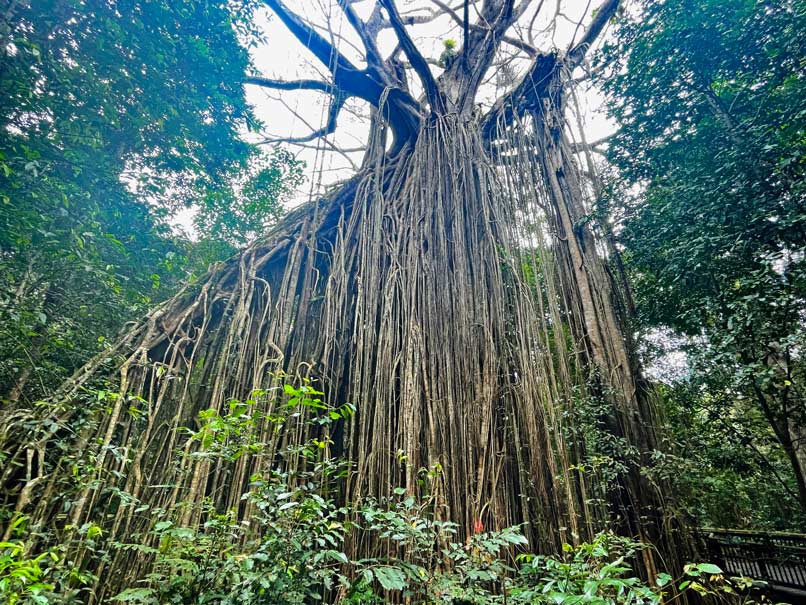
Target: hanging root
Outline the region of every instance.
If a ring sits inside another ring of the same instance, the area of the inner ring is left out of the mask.
[[[436,471],[430,495],[437,517],[454,521],[468,536],[477,522],[493,529],[522,523],[534,549],[557,552],[563,542],[580,542],[608,525],[611,500],[598,476],[573,470],[587,455],[574,421],[574,407],[597,389],[612,394],[614,423],[626,439],[648,450],[635,384],[594,241],[579,241],[573,232],[575,191],[556,140],[533,127],[514,128],[503,134],[506,152],[491,154],[483,145],[476,126],[447,117],[424,124],[414,148],[392,160],[382,155],[336,193],[289,215],[271,234],[169,301],[128,332],[113,349],[86,366],[56,396],[45,423],[32,412],[17,409],[5,419],[0,449],[10,454],[3,478],[5,504],[55,536],[66,525],[100,524],[108,542],[145,535],[154,519],[123,504],[122,497],[173,513],[185,525],[202,522],[200,504],[210,498],[216,507],[248,520],[251,508],[242,498],[251,477],[279,464],[278,452],[312,438],[304,413],[285,424],[282,433],[265,417],[277,412],[282,373],[319,380],[330,403],[354,402],[357,416],[334,430],[335,451],[355,463],[343,489],[347,502],[390,495],[396,486],[418,495],[420,469]],[[257,398],[253,431],[264,449],[231,462],[184,455],[193,447],[180,428],[194,426],[203,410],[226,411],[231,399],[246,400],[258,389],[267,395]],[[150,555],[121,550],[99,568],[85,552],[77,560],[105,578],[94,594],[100,602],[148,571]],[[86,390],[110,375],[117,393],[92,406],[85,402]],[[78,484],[71,477],[71,469],[93,461]],[[373,544],[358,543],[356,551],[371,552]]]

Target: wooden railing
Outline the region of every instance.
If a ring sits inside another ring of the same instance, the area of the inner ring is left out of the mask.
[[[769,584],[771,588],[783,588],[806,591],[806,535],[780,532],[762,532],[703,528],[701,534],[707,548],[709,559],[720,566],[729,575],[744,576],[763,581]]]

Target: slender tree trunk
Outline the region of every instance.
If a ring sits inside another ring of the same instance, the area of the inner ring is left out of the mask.
[[[659,448],[658,430],[659,420],[641,385],[640,369],[630,347],[626,317],[619,313],[619,308],[629,308],[630,300],[618,302],[619,294],[587,222],[584,186],[565,133],[562,110],[547,100],[540,115],[535,117],[539,155],[548,187],[550,204],[554,211],[559,243],[567,255],[567,266],[574,286],[565,291],[579,307],[586,329],[578,336],[587,342],[591,365],[595,369],[605,397],[613,405],[604,422],[609,432],[636,448],[640,459],[627,461],[628,473],[623,479],[623,488],[615,495],[628,532],[682,558],[693,556],[692,542],[682,526],[667,509],[666,495],[669,487],[648,479],[645,473],[652,465],[651,453]],[[650,578],[654,578],[660,566],[651,552],[645,550],[643,564]]]
[[[21,362],[21,367],[5,397],[9,404],[16,404],[22,400],[31,378],[37,375],[39,370],[38,365],[41,361],[43,356],[43,349],[48,341],[48,322],[53,309],[60,303],[56,288],[50,283],[43,285],[43,292],[37,294],[43,298],[38,311],[45,320],[38,320],[32,328],[37,331],[31,340],[29,346],[24,347]],[[24,304],[23,299],[26,295],[26,291],[21,284],[16,297],[18,306]],[[41,389],[40,397],[46,397],[45,385],[41,384]],[[29,266],[29,273],[33,267]]]
[[[788,445],[785,449],[792,465],[795,476],[798,489],[801,510],[806,514],[806,428],[799,420],[792,418],[788,418],[787,423]]]
[[[776,413],[767,396],[760,389],[755,388],[757,400],[790,463],[797,487],[799,504],[802,511],[806,514],[806,429],[797,419],[786,414]]]

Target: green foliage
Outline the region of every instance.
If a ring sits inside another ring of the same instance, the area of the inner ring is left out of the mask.
[[[74,569],[65,554],[69,548],[71,540],[65,537],[64,542],[38,553],[30,546],[35,539],[34,533],[28,530],[26,517],[19,517],[10,524],[12,540],[0,543],[0,599],[9,605],[67,605],[81,602],[81,589],[90,581],[91,576],[85,572]],[[86,528],[81,532],[80,543],[85,547],[92,548],[94,539],[99,534],[99,528]]]
[[[455,40],[451,39],[447,39],[443,41],[443,50],[438,60],[438,65],[444,69],[449,69],[458,55],[456,48],[457,45]]]
[[[627,12],[618,25],[616,39],[603,51],[601,83],[608,95],[609,108],[621,127],[608,152],[615,170],[604,206],[621,224],[620,240],[635,289],[642,328],[667,327],[689,338],[690,383],[666,395],[687,394],[669,406],[695,405],[688,418],[699,415],[697,426],[740,448],[731,457],[743,456],[746,462],[769,477],[781,472],[781,459],[788,460],[779,490],[760,490],[806,512],[806,473],[803,428],[806,424],[803,345],[806,341],[803,318],[806,311],[806,180],[806,80],[803,76],[806,48],[806,5],[800,0],[732,2],[729,11],[722,1],[668,1],[638,2],[639,11]],[[736,466],[717,449],[706,463],[719,474]],[[756,502],[733,518],[733,523],[754,516],[753,508],[781,509],[768,500],[761,506]],[[790,529],[798,526],[796,518],[785,513],[777,521],[789,516]]]
[[[0,130],[0,401],[40,398],[104,345],[129,320],[176,291],[182,282],[206,271],[208,264],[232,254],[235,246],[250,240],[279,214],[283,195],[300,178],[297,164],[286,153],[267,154],[244,142],[240,135],[257,124],[244,98],[243,77],[250,67],[248,48],[259,40],[252,24],[255,2],[172,2],[92,0],[46,0],[11,3],[0,19]],[[197,244],[175,234],[168,223],[175,212],[190,207],[198,208],[203,240]]]
[[[593,543],[567,548],[565,559],[520,554],[516,564],[513,554],[529,544],[517,528],[475,533],[464,542],[457,541],[458,528],[453,522],[436,519],[431,500],[419,501],[399,488],[392,499],[339,507],[331,495],[336,481],[345,475],[346,462],[328,457],[319,439],[286,451],[288,462],[301,456],[309,463],[308,470],[292,472],[273,471],[266,476],[254,476],[244,500],[256,506],[248,528],[234,522],[232,514],[204,509],[205,522],[198,528],[181,527],[167,520],[156,523],[150,535],[157,538],[154,570],[137,586],[123,591],[113,600],[148,605],[167,603],[252,603],[299,604],[320,601],[362,604],[386,603],[385,594],[398,594],[412,603],[572,603],[586,595],[600,596],[599,603],[659,603],[660,596],[633,577],[626,577],[632,569],[624,561],[635,553],[636,544],[605,533]],[[233,401],[226,415],[209,414],[195,437],[211,449],[203,451],[234,460],[241,455],[237,449],[220,449],[217,444],[239,442],[248,405]],[[324,406],[310,387],[286,387],[291,410],[308,405],[323,412],[314,422],[328,422],[352,413],[351,407],[337,411]],[[351,561],[344,553],[349,539],[376,543],[385,555]]]
[[[797,526],[799,512],[790,463],[769,427],[769,423],[754,403],[745,399],[738,399],[729,391],[714,388],[712,372],[708,383],[704,384],[694,379],[656,387],[664,402],[670,430],[670,438],[676,446],[657,461],[656,469],[674,482],[688,513],[705,526],[755,529],[786,530]],[[731,415],[726,415],[725,410],[732,410]]]
[[[185,527],[166,517],[157,521],[145,541],[157,545],[150,547],[139,544],[119,544],[116,548],[150,552],[155,556],[153,569],[142,581],[143,586],[131,587],[115,597],[115,601],[148,604],[177,603],[305,603],[340,582],[346,583],[339,567],[348,561],[342,550],[347,534],[347,510],[335,503],[335,481],[345,474],[346,464],[329,456],[327,449],[330,440],[323,436],[297,447],[287,449],[284,454],[290,470],[273,469],[264,475],[253,475],[242,502],[253,511],[248,524],[237,522],[233,511],[218,511],[208,499],[199,510],[204,521],[200,526]],[[189,440],[199,446],[189,455],[195,458],[234,462],[247,453],[260,456],[261,444],[255,437],[256,415],[254,407],[258,399],[267,396],[266,391],[256,391],[248,401],[230,401],[225,414],[210,409],[200,414],[198,430],[189,431]],[[282,389],[285,401],[280,413],[268,418],[278,429],[310,410],[315,414],[312,423],[324,428],[353,414],[352,406],[331,407],[321,402],[322,393],[307,383],[300,386],[285,385]]]
[[[660,603],[660,593],[648,587],[635,577],[627,577],[631,570],[627,560],[634,556],[639,545],[629,540],[609,534],[599,534],[592,543],[584,543],[575,548],[567,544],[564,549],[566,557],[562,559],[542,556],[522,556],[525,562],[521,569],[522,576],[534,579],[534,586],[526,586],[512,593],[514,603],[552,603],[559,604],[583,602],[603,604],[621,603],[652,604]]]
[[[153,519],[149,530],[127,542],[107,542],[101,526],[65,527],[59,543],[37,554],[36,542],[43,537],[25,527],[25,518],[16,519],[14,540],[0,545],[0,598],[14,605],[64,605],[84,602],[83,588],[93,580],[92,575],[72,567],[69,554],[77,549],[93,553],[99,563],[115,556],[150,557],[150,571],[113,597],[110,602],[140,605],[264,605],[297,605],[320,602],[360,605],[377,605],[400,599],[413,604],[559,605],[575,603],[657,605],[675,590],[693,590],[707,596],[731,589],[718,568],[707,563],[689,566],[681,579],[661,574],[654,589],[635,577],[631,564],[645,546],[605,532],[591,542],[566,547],[556,556],[528,554],[528,542],[516,526],[488,532],[479,527],[462,541],[458,525],[438,517],[433,498],[418,499],[399,487],[389,499],[339,504],[340,483],[349,476],[350,463],[331,454],[328,431],[354,414],[354,406],[330,407],[309,381],[268,391],[257,391],[246,401],[231,400],[223,413],[213,410],[201,412],[197,429],[185,431],[191,447],[183,447],[184,455],[216,463],[236,463],[246,452],[261,456],[255,425],[258,418],[256,403],[262,398],[280,394],[280,404],[269,420],[280,430],[287,423],[305,422],[322,433],[299,446],[286,448],[278,461],[251,477],[241,505],[249,507],[248,522],[239,521],[235,510],[221,510],[210,498],[199,504],[182,503],[172,512],[146,507],[119,493],[118,501]],[[374,545],[372,556],[355,560],[346,554],[356,542]],[[437,468],[420,472],[424,482],[433,481],[442,470]],[[180,521],[191,508],[201,520],[188,524]],[[104,391],[94,398],[101,405],[110,395]]]
[[[612,490],[619,489],[619,481],[625,477],[631,468],[638,464],[640,456],[639,449],[629,444],[625,438],[616,434],[605,425],[610,411],[610,405],[605,397],[594,395],[590,393],[580,396],[578,389],[570,410],[566,413],[570,420],[565,430],[569,441],[578,443],[581,450],[585,452],[584,458],[570,469],[591,477],[590,484],[603,495]]]
[[[26,558],[25,553],[25,543],[21,541],[0,542],[0,596],[4,597],[9,605],[27,602],[46,604],[47,600],[44,594],[52,590],[55,586],[46,581],[46,568],[42,564],[49,559],[58,560],[57,556],[51,552],[42,553],[32,558]]]
[[[195,225],[200,233],[209,234],[234,246],[253,240],[281,215],[282,208],[277,201],[287,197],[303,180],[301,166],[288,151],[276,150],[272,155],[262,154],[257,156],[246,166],[234,174],[229,182],[220,187],[208,190],[199,202],[199,208],[194,218]]]

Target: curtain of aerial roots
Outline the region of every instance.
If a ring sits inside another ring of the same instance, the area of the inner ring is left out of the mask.
[[[199,412],[212,408],[225,412],[230,398],[245,399],[256,389],[268,389],[253,416],[260,419],[282,403],[273,389],[284,381],[276,371],[318,379],[331,404],[355,403],[358,414],[333,432],[334,451],[355,462],[344,489],[347,501],[390,494],[399,485],[417,494],[419,469],[441,469],[430,490],[436,516],[455,521],[469,534],[478,520],[488,529],[522,523],[534,549],[554,552],[563,541],[578,541],[606,525],[606,497],[595,478],[569,469],[585,455],[568,417],[590,382],[588,359],[612,325],[592,339],[584,306],[602,293],[578,295],[581,260],[569,257],[570,219],[556,209],[565,184],[551,182],[552,167],[534,151],[541,133],[532,128],[510,128],[505,153],[492,162],[474,128],[443,117],[424,125],[414,149],[394,160],[380,159],[350,185],[210,274],[203,283],[156,310],[117,345],[119,393],[143,397],[143,401],[122,397],[109,403],[97,423],[89,422],[77,399],[82,388],[104,373],[104,358],[92,363],[58,395],[66,411],[36,438],[17,449],[4,481],[14,507],[53,532],[90,522],[102,525],[105,539],[126,541],[144,533],[154,519],[125,500],[173,511],[179,523],[202,523],[199,504],[206,498],[246,519],[251,511],[243,498],[251,476],[279,464],[276,452],[312,437],[303,415],[290,420],[280,433],[273,422],[259,420],[255,437],[266,444],[259,456],[247,454],[234,462],[180,455],[194,446],[179,427],[195,426]],[[107,597],[145,573],[150,557],[126,549],[100,565],[87,562],[101,577],[95,598]],[[92,461],[76,502],[68,507],[58,498],[74,462]],[[75,441],[64,451],[49,445],[70,435]],[[21,424],[8,418],[6,446]],[[375,545],[358,542],[355,553],[370,553]]]

